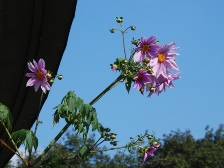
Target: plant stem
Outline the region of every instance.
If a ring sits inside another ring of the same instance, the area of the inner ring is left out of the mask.
[[[34,133],[35,137],[36,136],[37,128],[39,124],[39,117],[41,104],[43,97],[43,93],[42,91],[41,96],[38,109],[38,113],[37,117],[36,122]]]
[[[8,148],[12,150],[15,154],[17,154],[27,167],[28,165],[27,161],[23,158],[18,149],[17,146],[14,141],[12,137],[4,123],[2,121],[2,124],[5,130],[9,137],[9,139],[12,143],[16,150],[16,152],[10,148],[6,143],[5,147],[7,145]]]
[[[26,166],[28,165],[26,160],[19,154],[15,151],[6,143],[4,141],[0,139],[0,144],[4,145],[6,147],[15,154],[23,161]]]
[[[72,125],[67,123],[58,134],[50,143],[45,149],[38,157],[34,162],[34,167],[41,159],[51,148],[52,146],[53,148],[53,146],[62,135],[69,127],[70,125]]]
[[[114,80],[116,81],[113,82],[105,89],[97,96],[95,97],[97,98],[95,98],[88,104],[93,105],[95,103],[107,92],[117,85],[123,77],[121,74],[120,77],[119,75],[117,79]]]
[[[125,43],[124,39],[124,35],[125,31],[121,31],[122,35],[123,47],[124,51],[125,59],[127,59],[126,54]]]
[[[120,146],[122,147],[117,147],[104,149],[95,151],[90,151],[90,153],[103,152],[104,151],[115,150],[119,149],[126,148],[126,146]]]
[[[46,148],[37,158],[34,162],[34,167],[42,158],[51,148],[63,134],[69,127],[72,124],[68,123],[67,123],[58,134],[50,143]],[[92,105],[98,101],[103,95],[117,85],[123,77],[122,75],[121,75],[105,89],[88,104]]]
[[[90,149],[90,151],[96,146],[99,141],[100,141],[101,137],[94,143],[94,144]]]

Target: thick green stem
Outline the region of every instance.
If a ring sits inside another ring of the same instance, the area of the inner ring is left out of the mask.
[[[42,158],[51,148],[64,133],[69,127],[72,124],[67,123],[63,128],[58,134],[51,142],[47,147],[38,157],[34,162],[34,167]],[[123,79],[122,75],[121,75],[105,89],[88,104],[92,105],[98,101],[103,95],[114,87],[119,83],[121,79]]]
[[[98,101],[103,95],[114,87],[119,83],[122,78],[123,80],[123,76],[121,75],[113,82],[105,89],[94,99],[88,104],[92,105]]]
[[[70,125],[72,125],[67,123],[59,133],[50,143],[45,149],[38,157],[34,162],[34,167],[42,158],[51,148],[51,147],[55,146],[54,145],[57,141],[69,127]]]

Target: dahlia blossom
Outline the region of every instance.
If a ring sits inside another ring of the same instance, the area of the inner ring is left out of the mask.
[[[171,74],[170,72],[167,72],[167,77],[165,77],[161,75],[160,74],[159,78],[155,78],[154,76],[153,81],[151,84],[151,85],[146,86],[148,91],[150,91],[149,95],[147,96],[150,97],[151,97],[152,94],[155,93],[159,95],[163,90],[165,91],[167,86],[168,87],[170,88],[174,87],[173,81],[180,78],[179,73],[179,72],[175,74]]]
[[[141,37],[141,42],[139,42],[137,46],[135,55],[134,56],[134,62],[136,62],[140,60],[141,61],[143,61],[147,56],[150,60],[153,56],[157,55],[158,49],[159,49],[159,45],[155,43],[156,41],[156,37],[154,36],[152,36],[148,39],[144,38],[146,37]]]
[[[150,77],[152,76],[146,72],[148,71],[144,70],[139,70],[136,75],[133,79],[134,79],[134,88],[138,89],[139,91],[142,87],[144,90],[145,85],[150,83],[151,81]]]
[[[152,57],[150,62],[149,65],[152,69],[156,78],[157,78],[161,75],[165,77],[169,76],[168,75],[167,72],[168,72],[167,68],[174,70],[179,70],[179,69],[175,61],[174,56],[178,55],[180,55],[175,52],[176,49],[175,44],[174,42],[170,43],[171,44],[160,46],[162,47],[158,50],[158,54],[153,56]]]
[[[148,148],[148,149],[144,154],[142,162],[143,163],[146,161],[149,156],[154,156],[154,152],[159,148],[160,144],[156,144],[158,145],[154,145]]]
[[[33,63],[29,62],[28,63],[28,67],[32,73],[28,73],[24,76],[30,77],[26,85],[27,87],[35,85],[34,86],[36,93],[40,86],[44,93],[46,93],[47,90],[50,90],[51,87],[49,83],[48,84],[48,79],[47,70],[45,68],[45,61],[42,59],[40,59],[38,63],[34,60],[33,59]]]

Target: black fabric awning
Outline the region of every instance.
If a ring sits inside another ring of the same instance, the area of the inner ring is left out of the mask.
[[[9,107],[13,117],[13,131],[16,131],[20,129],[30,129],[35,121],[37,114],[41,92],[40,90],[36,93],[33,87],[26,87],[26,83],[28,78],[24,76],[28,71],[27,61],[38,60],[43,57],[47,64],[46,68],[50,70],[55,74],[56,74],[64,51],[66,46],[69,33],[76,9],[77,0],[0,0],[0,102]],[[13,155],[8,149],[0,145],[0,167],[4,167]],[[7,141],[7,136],[3,129],[2,125],[0,125],[0,139]],[[43,104],[47,97],[47,94],[44,94]]]

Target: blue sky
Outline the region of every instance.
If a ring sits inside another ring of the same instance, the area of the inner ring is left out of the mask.
[[[44,122],[39,127],[38,133],[39,141],[39,150],[42,150],[54,137],[65,124],[61,119],[59,124],[53,127],[53,107],[59,104],[64,95],[69,91],[72,90],[87,103],[91,101],[97,95],[117,77],[120,73],[111,71],[110,65],[118,57],[124,57],[123,53],[121,33],[110,34],[109,29],[120,26],[115,21],[116,17],[122,16],[124,19],[124,28],[133,25],[137,27],[136,31],[129,31],[125,34],[126,48],[129,52],[130,46],[130,42],[133,37],[137,39],[143,36],[148,37],[155,35],[161,44],[169,43],[175,40],[176,46],[181,47],[176,51],[181,55],[176,58],[177,63],[180,68],[181,79],[174,82],[176,87],[168,90],[159,96],[153,95],[151,99],[141,95],[138,91],[132,88],[128,95],[123,82],[117,86],[94,105],[98,114],[99,122],[105,126],[111,128],[113,132],[117,133],[118,145],[125,145],[129,140],[129,136],[135,136],[147,130],[150,132],[154,131],[156,137],[161,138],[163,134],[179,128],[182,132],[189,128],[195,138],[202,138],[205,132],[204,129],[207,124],[216,129],[218,125],[224,123],[224,105],[223,100],[224,90],[222,87],[224,84],[224,54],[222,50],[224,47],[224,10],[223,12],[224,1],[220,0],[213,1],[209,0],[143,0],[139,1],[135,0],[122,1],[118,0],[108,1],[97,0],[93,1],[87,0],[79,0],[77,6],[75,18],[70,33],[67,46],[58,73],[64,76],[63,80],[55,82],[41,111],[40,120]]]

